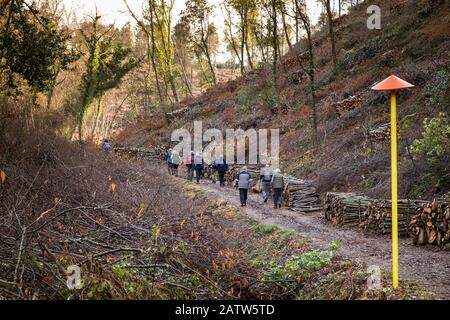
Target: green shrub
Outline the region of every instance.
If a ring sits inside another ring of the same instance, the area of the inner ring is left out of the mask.
[[[263,234],[270,234],[274,232],[278,229],[278,226],[274,225],[257,225],[254,230],[255,230],[255,232]]]
[[[271,267],[265,275],[265,280],[272,281],[282,284],[289,285],[289,284],[304,278],[307,272],[318,271],[329,265],[335,254],[335,251],[339,249],[342,244],[338,241],[332,241],[329,245],[329,250],[316,250],[304,253],[300,255],[294,254],[287,258],[283,266],[277,265]]]
[[[427,85],[425,90],[426,94],[430,97],[430,100],[433,104],[438,106],[447,104],[447,108],[450,102],[449,95],[447,94],[450,88],[450,72],[446,70],[439,70],[436,74],[433,80]]]
[[[424,130],[420,139],[416,139],[411,146],[411,152],[415,155],[424,158],[431,163],[436,163],[448,157],[450,150],[450,127],[448,117],[445,113],[440,113],[437,117],[430,119],[426,118],[424,121]]]

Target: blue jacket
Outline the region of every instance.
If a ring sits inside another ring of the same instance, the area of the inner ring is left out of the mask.
[[[105,153],[109,153],[110,149],[111,149],[111,145],[109,143],[105,142],[103,145],[103,150]]]
[[[171,152],[169,151],[167,151],[166,156],[165,162],[169,164],[171,164]]]

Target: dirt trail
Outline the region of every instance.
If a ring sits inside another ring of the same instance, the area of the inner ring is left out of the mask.
[[[274,210],[271,202],[264,204],[260,195],[249,192],[248,204],[244,211],[248,216],[263,224],[275,224],[282,228],[296,231],[312,241],[312,245],[319,248],[325,248],[331,240],[339,240],[342,244],[341,252],[346,257],[354,261],[362,262],[368,265],[379,265],[384,271],[389,271],[391,267],[391,242],[388,236],[383,237],[366,235],[360,230],[333,226],[324,219],[321,212],[305,214],[298,213],[285,209]],[[410,239],[400,239],[399,246],[400,263],[399,270],[400,279],[412,280],[435,293],[441,298],[450,299],[450,252],[431,247],[417,247],[410,243]],[[208,181],[202,181],[201,186],[210,194],[221,198],[236,206],[240,206],[238,191],[230,187],[222,188]]]

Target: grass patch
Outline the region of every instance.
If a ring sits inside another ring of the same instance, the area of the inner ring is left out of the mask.
[[[276,225],[258,225],[254,227],[254,231],[260,234],[271,234],[278,230],[278,226]]]

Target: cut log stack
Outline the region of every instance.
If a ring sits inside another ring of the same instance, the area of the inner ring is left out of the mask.
[[[332,104],[335,109],[337,114],[340,116],[344,113],[359,107],[362,103],[362,101],[363,101],[361,96],[350,96],[350,97],[339,102]]]
[[[410,234],[413,239],[413,243],[418,245],[433,244],[450,250],[450,205],[449,200],[435,200],[432,202],[427,202],[420,207],[412,218],[409,227]]]
[[[169,144],[159,144],[161,145],[157,145],[154,149],[155,153],[156,153],[160,160],[165,160],[167,151],[170,147]]]
[[[251,185],[252,190],[255,187],[258,182],[260,173],[260,169],[261,167],[257,165],[248,165],[247,167],[247,171],[251,176],[252,180]],[[233,185],[235,180],[237,177],[242,167],[242,166],[233,165],[229,165],[229,169],[226,174],[226,179],[229,184],[229,185]]]
[[[172,112],[166,113],[166,118],[169,123],[170,123],[174,120],[181,117],[182,116],[189,111],[190,108],[189,107],[185,107],[180,109],[179,109]]]
[[[361,225],[364,230],[378,235],[382,235],[391,233],[392,223],[392,202],[389,200],[372,200],[369,205],[365,214],[365,218]],[[406,200],[400,199],[398,202],[398,233],[400,237],[407,237],[409,233],[408,234],[409,223],[416,210],[422,206],[426,201],[414,200]]]
[[[125,148],[117,147],[113,149],[116,153],[122,156],[135,157],[143,157],[151,160],[158,161],[160,160],[160,157],[154,149],[140,148]]]
[[[322,209],[320,202],[319,196],[314,185],[312,181],[299,179],[293,177],[285,176],[284,179],[285,183],[284,198],[284,203],[290,210],[298,212],[309,212],[318,211]]]
[[[325,203],[324,208],[325,218],[336,225],[353,226],[359,226],[363,222],[364,216],[371,199],[363,195],[352,193],[340,193],[328,192],[325,197]]]
[[[377,142],[382,142],[389,141],[390,137],[390,125],[391,124],[387,123],[381,125],[374,129],[369,131],[369,136],[372,141]]]

